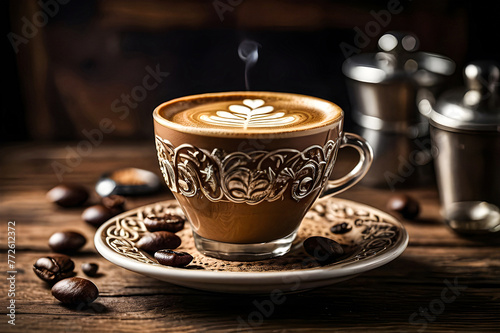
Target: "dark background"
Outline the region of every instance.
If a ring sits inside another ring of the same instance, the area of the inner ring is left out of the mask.
[[[375,18],[369,12],[386,10],[390,1],[232,1],[182,1],[72,0],[60,5],[56,0],[44,1],[47,5],[55,2],[58,6],[50,18],[26,44],[20,44],[17,53],[8,38],[10,32],[23,36],[23,17],[29,21],[44,8],[35,0],[2,2],[5,69],[3,79],[0,139],[3,145],[12,141],[33,140],[45,141],[82,138],[82,130],[98,128],[100,119],[110,118],[117,128],[105,137],[110,140],[147,139],[152,137],[151,110],[161,102],[177,97],[197,93],[245,89],[244,78],[244,63],[238,58],[237,47],[246,38],[260,43],[259,60],[249,73],[250,89],[302,93],[334,101],[346,111],[346,128],[350,127],[349,102],[341,69],[345,57],[338,45],[345,43],[355,46],[355,27],[363,28]],[[414,0],[399,2],[403,12],[391,16],[390,23],[379,31],[361,51],[370,52],[376,49],[376,40],[387,30],[411,31],[420,38],[420,50],[438,53],[452,58],[457,63],[457,72],[449,82],[449,86],[462,84],[461,70],[468,61],[483,59],[499,60],[499,2]],[[170,74],[163,81],[132,109],[125,120],[112,110],[112,103],[141,83],[148,66]],[[231,7],[222,14],[223,20],[214,5]]]

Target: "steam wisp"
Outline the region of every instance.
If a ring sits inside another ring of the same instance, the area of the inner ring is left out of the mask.
[[[258,43],[250,40],[245,40],[241,42],[238,48],[238,54],[240,58],[245,64],[245,82],[246,90],[250,90],[248,77],[248,73],[250,68],[255,65],[258,60],[258,50],[260,46]]]

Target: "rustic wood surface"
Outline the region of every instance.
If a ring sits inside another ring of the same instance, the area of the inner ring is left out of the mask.
[[[270,296],[230,295],[198,291],[172,285],[120,268],[102,258],[94,248],[92,240],[95,229],[81,221],[82,208],[60,209],[47,202],[45,193],[60,182],[52,167],[54,160],[67,165],[68,147],[76,149],[78,141],[60,144],[15,144],[0,149],[0,242],[1,256],[0,269],[7,278],[8,221],[15,221],[15,297],[9,296],[9,282],[4,278],[1,284],[0,332],[150,332],[173,331],[192,332],[215,331],[266,331],[433,332],[478,331],[491,332],[500,330],[500,235],[488,238],[463,238],[448,229],[440,218],[437,192],[433,187],[405,191],[420,199],[423,213],[417,221],[402,220],[410,236],[409,246],[403,254],[391,263],[347,281],[324,288],[293,294],[287,294],[284,302],[260,312],[258,306]],[[46,241],[54,231],[69,228],[81,231],[90,239],[81,252],[73,257],[80,276],[82,263],[90,261],[99,263],[101,275],[91,278],[100,289],[100,297],[90,307],[77,309],[64,306],[51,296],[50,289],[32,272],[32,265],[38,257],[51,253]],[[101,173],[118,168],[131,166],[148,169],[159,173],[152,142],[112,143],[104,141],[80,159],[75,159],[63,177],[63,181],[80,183],[92,188]],[[390,190],[372,189],[357,185],[338,197],[358,201],[385,210],[386,201],[393,194]],[[127,198],[127,209],[171,198],[170,193],[165,190],[155,195]],[[8,324],[9,301],[15,299],[15,326]]]

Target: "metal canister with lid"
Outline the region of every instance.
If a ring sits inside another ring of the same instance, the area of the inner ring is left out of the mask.
[[[344,61],[343,68],[351,104],[351,114],[354,121],[358,126],[355,130],[370,143],[374,151],[374,161],[370,170],[361,182],[369,186],[396,188],[394,187],[428,183],[435,181],[430,151],[429,126],[427,118],[422,116],[418,110],[418,102],[423,98],[431,101],[441,90],[447,78],[454,73],[455,65],[451,59],[437,54],[417,51],[420,43],[416,35],[400,32],[387,32],[378,41],[379,52],[359,54]]]
[[[451,90],[442,94],[434,108],[426,100],[421,100],[421,110],[430,118],[432,146],[436,150],[435,159],[436,174],[442,207],[442,214],[445,220],[452,229],[463,233],[495,232],[500,230],[500,99],[499,90],[500,66],[494,62],[485,61],[469,63],[464,70],[465,88]]]

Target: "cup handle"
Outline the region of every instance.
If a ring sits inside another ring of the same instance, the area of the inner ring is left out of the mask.
[[[339,149],[346,147],[352,147],[356,149],[360,156],[359,162],[357,164],[347,175],[335,180],[328,180],[328,181],[320,197],[331,196],[342,192],[353,186],[362,179],[369,169],[373,160],[373,150],[366,140],[356,134],[348,133],[344,133],[341,142]]]

